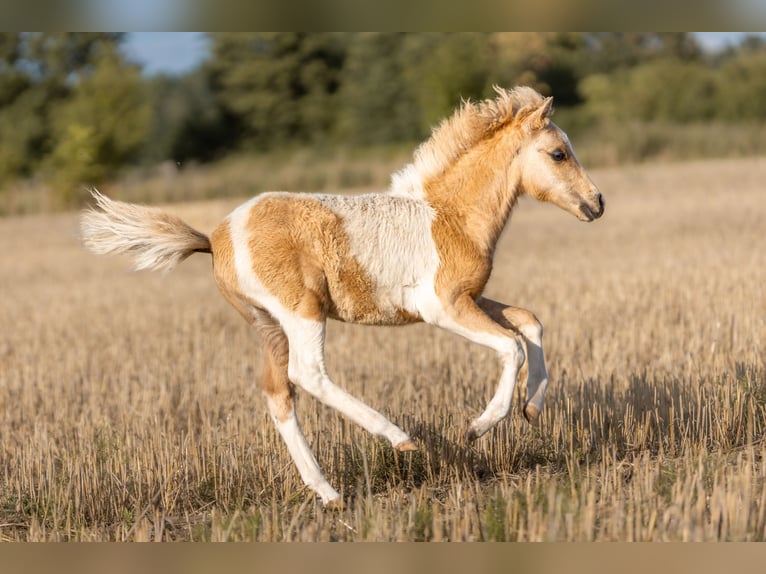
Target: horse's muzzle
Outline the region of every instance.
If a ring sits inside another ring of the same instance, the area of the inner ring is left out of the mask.
[[[585,220],[589,222],[599,218],[603,215],[605,207],[603,196],[599,193],[596,197],[595,205],[589,205],[584,202],[580,203],[579,208],[584,217]]]

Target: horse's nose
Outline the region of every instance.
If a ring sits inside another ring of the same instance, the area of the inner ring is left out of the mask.
[[[604,199],[601,193],[597,193],[597,201],[598,211],[595,213],[596,217],[600,217],[604,212],[605,206]]]

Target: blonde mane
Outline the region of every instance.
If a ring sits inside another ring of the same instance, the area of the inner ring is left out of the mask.
[[[422,183],[443,173],[448,167],[479,142],[511,122],[519,111],[528,106],[538,107],[543,101],[543,96],[530,87],[518,87],[508,90],[494,85],[498,97],[475,103],[467,100],[449,117],[444,119],[433,131],[431,137],[420,145],[414,153],[414,161],[392,176],[391,191],[396,194],[415,195],[422,195]]]

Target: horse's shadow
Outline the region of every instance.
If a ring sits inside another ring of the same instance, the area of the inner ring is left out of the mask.
[[[345,462],[338,470],[341,476],[337,476],[347,493],[354,499],[354,493],[375,495],[389,492],[393,488],[403,488],[408,491],[426,487],[438,490],[457,481],[471,483],[490,481],[501,474],[518,471],[515,463],[513,469],[508,468],[487,456],[485,449],[480,448],[480,443],[466,440],[461,432],[449,437],[455,427],[450,421],[421,421],[411,420],[404,423],[419,448],[415,451],[402,453],[395,450],[381,439],[372,448],[361,445],[343,445],[341,455]]]
[[[432,477],[445,479],[452,478],[483,480],[494,474],[496,470],[483,450],[478,447],[479,442],[466,439],[462,428],[457,439],[446,436],[444,424],[438,424],[432,421],[419,421],[408,425],[412,436],[418,442],[419,450],[415,454],[421,456],[428,467]]]

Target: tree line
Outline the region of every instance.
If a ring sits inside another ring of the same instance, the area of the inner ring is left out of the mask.
[[[292,146],[375,146],[419,141],[462,99],[478,99],[492,95],[492,86],[532,85],[544,94],[554,94],[557,113],[570,132],[604,124],[635,121],[678,123],[707,121],[744,122],[766,120],[766,45],[756,35],[718,54],[706,53],[690,33],[211,33],[211,55],[196,71],[180,77],[148,77],[118,49],[126,36],[113,33],[0,33],[0,186],[20,178],[42,178],[55,183],[66,203],[75,187],[107,180],[125,166],[171,161],[212,161],[234,152],[262,152]]]

